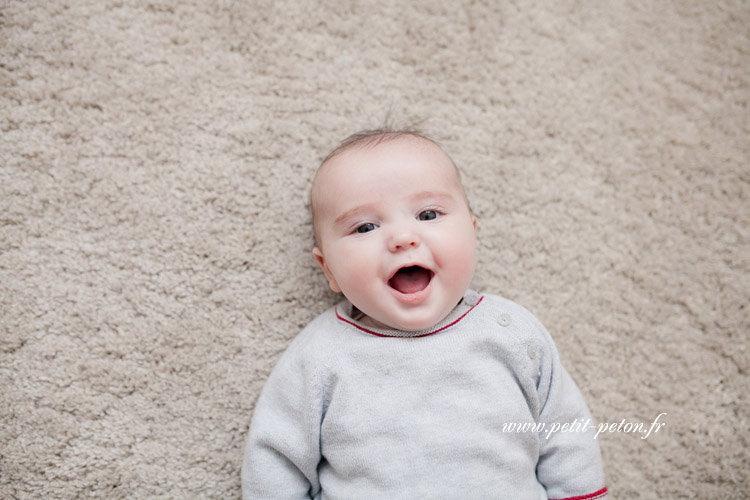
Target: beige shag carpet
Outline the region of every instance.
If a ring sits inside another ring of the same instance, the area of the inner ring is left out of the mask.
[[[750,462],[750,347],[750,5],[746,0],[606,1],[384,1],[4,0],[0,12],[0,499],[238,498],[242,449],[256,398],[279,355],[307,322],[337,301],[314,264],[306,193],[319,160],[343,137],[357,130],[390,123],[416,126],[442,143],[461,170],[480,228],[480,260],[473,288],[514,299],[534,312],[553,333],[565,364],[580,386],[598,423],[652,423],[660,413],[665,426],[645,439],[623,426],[599,435],[610,490],[617,499],[748,498]]]

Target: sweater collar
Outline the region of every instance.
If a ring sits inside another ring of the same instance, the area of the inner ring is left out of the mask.
[[[467,290],[458,305],[441,321],[431,328],[425,330],[413,332],[388,329],[375,328],[364,324],[352,317],[352,315],[356,310],[349,300],[344,300],[337,305],[335,309],[335,313],[338,320],[347,324],[363,332],[373,335],[381,337],[416,338],[432,335],[447,329],[461,321],[468,313],[482,301],[483,296],[472,290]]]

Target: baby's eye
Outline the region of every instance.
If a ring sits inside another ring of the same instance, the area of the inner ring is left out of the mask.
[[[422,221],[427,221],[436,219],[438,216],[438,212],[435,210],[427,210],[423,211],[419,214],[418,219]]]
[[[376,229],[376,228],[375,224],[371,223],[364,223],[356,228],[356,232],[359,233],[366,233]]]

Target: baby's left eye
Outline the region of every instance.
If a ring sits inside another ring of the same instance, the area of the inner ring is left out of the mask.
[[[418,219],[422,221],[427,221],[436,219],[438,216],[438,212],[435,210],[427,210],[423,211],[419,214]]]

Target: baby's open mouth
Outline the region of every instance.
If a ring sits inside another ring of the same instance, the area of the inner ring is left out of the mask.
[[[410,266],[399,269],[388,282],[388,285],[399,292],[405,294],[412,294],[424,290],[429,285],[434,273],[431,271],[420,266]]]

